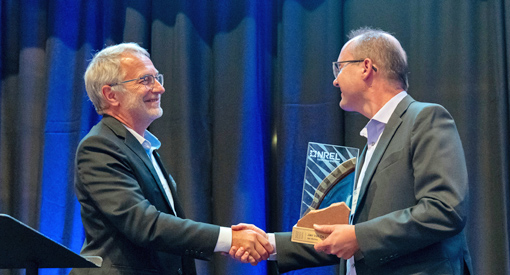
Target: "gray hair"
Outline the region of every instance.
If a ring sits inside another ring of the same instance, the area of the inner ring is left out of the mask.
[[[84,78],[87,93],[98,114],[102,115],[108,106],[102,94],[102,87],[105,85],[121,82],[126,75],[126,72],[121,69],[121,60],[124,55],[131,54],[138,56],[145,56],[150,57],[149,53],[144,49],[135,43],[121,43],[121,44],[109,46],[96,53],[89,64],[85,73]],[[125,91],[122,85],[112,86],[112,90]]]
[[[377,29],[364,27],[359,29],[351,31],[348,37],[350,41],[352,41],[350,50],[355,59],[370,58],[377,67],[381,69],[381,73],[385,74],[388,79],[393,80],[401,84],[403,90],[408,90],[408,71],[407,56],[399,41],[393,36],[387,32]]]

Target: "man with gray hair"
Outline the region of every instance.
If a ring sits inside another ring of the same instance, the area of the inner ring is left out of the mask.
[[[330,235],[314,246],[292,243],[290,233],[275,233],[276,258],[280,272],[307,267],[336,264],[341,257],[340,274],[470,274],[471,262],[466,243],[464,231],[467,215],[468,178],[463,149],[455,124],[450,114],[440,105],[415,101],[406,91],[408,87],[407,75],[408,70],[406,53],[396,38],[384,31],[367,28],[363,28],[352,32],[333,66],[334,78],[333,85],[340,88],[341,96],[340,106],[343,110],[357,112],[370,119],[360,134],[367,139],[367,144],[359,160],[351,210],[350,224],[338,225],[314,225],[316,231]],[[249,253],[233,247],[230,252],[232,256],[243,261],[249,260]],[[238,226],[234,229],[254,228],[250,226]]]
[[[85,73],[85,83],[88,96],[103,119],[80,141],[76,154],[75,192],[81,205],[81,214],[86,236],[81,254],[103,257],[102,267],[97,269],[73,269],[70,274],[196,274],[194,258],[208,260],[214,252],[227,252],[232,245],[248,247],[254,264],[268,257],[273,249],[261,231],[246,230],[234,232],[229,228],[198,222],[186,219],[176,192],[177,185],[166,171],[156,150],[162,143],[147,130],[148,126],[164,113],[160,105],[161,96],[164,92],[163,77],[154,66],[147,51],[134,43],[125,43],[105,48],[94,56]]]

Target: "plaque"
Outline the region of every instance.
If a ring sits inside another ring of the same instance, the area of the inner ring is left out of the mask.
[[[292,231],[292,241],[297,242],[312,244],[316,243],[327,237],[327,235],[319,234],[313,229],[313,224],[347,224],[349,220],[350,206],[351,204],[356,166],[359,150],[356,148],[310,142],[308,146],[300,215],[300,219]]]

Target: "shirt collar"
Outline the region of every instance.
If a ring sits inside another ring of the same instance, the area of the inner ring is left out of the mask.
[[[373,144],[377,141],[385,126],[388,122],[392,114],[398,105],[407,95],[406,91],[402,91],[389,100],[373,117],[361,131],[360,135],[368,139],[368,144]]]
[[[155,136],[147,130],[145,130],[144,135],[144,137],[143,137],[135,131],[129,127],[123,124],[126,129],[134,136],[143,147],[148,154],[150,155],[151,152],[160,148],[161,144],[161,143],[157,138],[156,136]]]
[[[391,99],[376,113],[372,119],[387,124],[392,114],[402,99],[407,95],[406,91],[402,91]]]

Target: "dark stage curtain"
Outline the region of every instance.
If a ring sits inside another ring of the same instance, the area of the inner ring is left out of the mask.
[[[367,120],[360,115],[344,112],[338,107],[340,93],[332,84],[331,62],[336,60],[349,30],[363,26],[377,27],[393,33],[407,50],[411,73],[409,93],[417,100],[439,103],[447,108],[455,118],[464,146],[469,171],[471,208],[468,224],[468,240],[476,274],[510,274],[509,237],[509,182],[510,0],[430,1],[365,0],[351,1],[325,0],[310,1],[298,0],[261,1],[252,0],[174,1],[2,0],[0,4],[0,213],[9,214],[76,252],[81,249],[83,234],[78,205],[73,192],[74,152],[79,141],[99,119],[85,93],[83,74],[92,54],[105,46],[126,41],[138,42],[151,53],[154,64],[165,76],[166,91],[162,100],[164,115],[149,128],[163,143],[160,153],[175,181],[189,218],[226,226],[242,222],[253,223],[268,231],[289,231],[299,218],[307,143],[311,141],[362,148],[366,140],[358,135]],[[199,262],[199,274],[273,274],[270,264],[263,263],[256,267],[240,264],[217,254],[212,262]],[[288,274],[337,274],[331,266]],[[41,274],[67,274],[69,270],[41,270]],[[3,270],[0,274],[16,274],[24,272]]]

